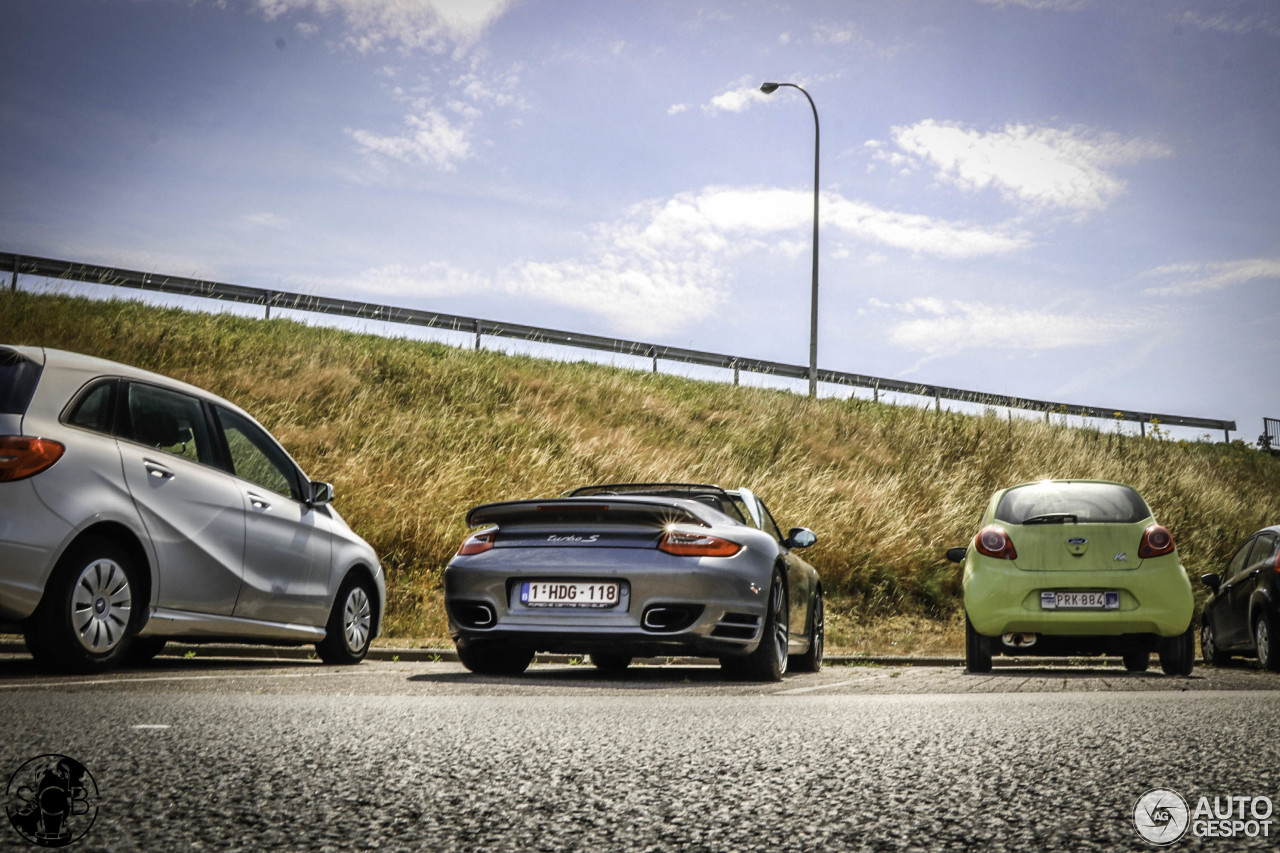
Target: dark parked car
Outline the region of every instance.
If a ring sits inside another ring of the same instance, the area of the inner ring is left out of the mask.
[[[1201,644],[1204,662],[1221,665],[1234,655],[1256,657],[1265,669],[1280,672],[1280,524],[1259,531],[1243,543],[1221,573],[1201,575],[1201,581],[1214,592],[1205,602],[1202,613]]]

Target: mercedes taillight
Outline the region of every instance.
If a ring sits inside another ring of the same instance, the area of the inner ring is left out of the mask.
[[[49,468],[60,459],[66,449],[61,443],[47,439],[21,436],[0,436],[0,482],[20,480],[37,474]]]

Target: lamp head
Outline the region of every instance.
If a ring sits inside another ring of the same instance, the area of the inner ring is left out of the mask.
[[[781,84],[774,82],[766,82],[761,85],[760,90],[761,91],[766,94],[771,94],[779,88]]]

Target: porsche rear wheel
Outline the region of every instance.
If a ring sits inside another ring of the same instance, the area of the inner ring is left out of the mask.
[[[790,662],[791,670],[799,672],[820,672],[823,663],[825,640],[824,607],[822,590],[818,589],[814,597],[810,615],[809,648],[804,654],[793,656]]]
[[[721,659],[722,672],[727,676],[753,681],[768,682],[781,680],[787,669],[789,640],[789,617],[788,594],[780,574],[775,573],[771,585],[765,622],[760,643],[755,651],[744,657],[727,657]]]

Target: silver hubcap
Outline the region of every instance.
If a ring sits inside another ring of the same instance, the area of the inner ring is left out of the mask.
[[[1270,653],[1269,640],[1269,630],[1265,618],[1259,620],[1255,631],[1255,635],[1258,658],[1261,665],[1265,667],[1268,666]]]
[[[78,640],[86,650],[98,654],[109,652],[117,646],[123,638],[131,615],[132,595],[127,576],[121,566],[113,560],[105,558],[93,561],[83,570],[74,587],[71,598],[71,621]]]
[[[1211,626],[1205,624],[1202,628],[1201,638],[1202,652],[1202,656],[1206,663],[1212,663],[1212,659],[1214,654],[1213,643],[1213,635]]]
[[[368,640],[371,627],[371,605],[367,594],[361,586],[355,586],[349,594],[344,605],[343,628],[345,640],[349,650],[357,652],[363,649]]]

